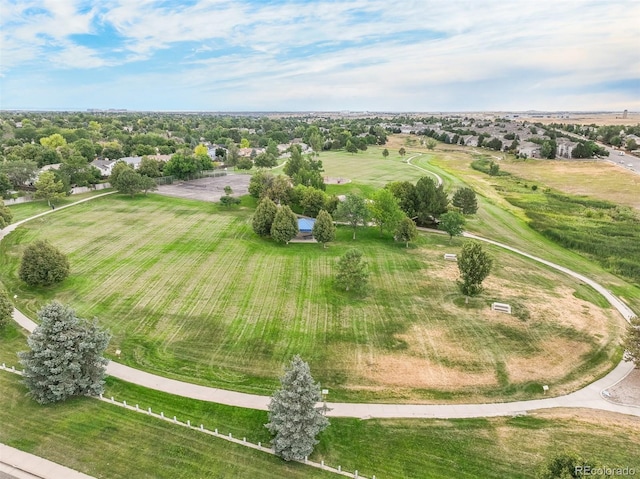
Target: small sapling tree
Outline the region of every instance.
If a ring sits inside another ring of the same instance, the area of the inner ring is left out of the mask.
[[[453,211],[454,212],[447,212],[440,216],[440,221],[437,228],[448,233],[450,237],[450,242],[454,236],[458,236],[462,235],[464,228],[465,223],[465,219],[463,215],[457,212]]]
[[[492,266],[492,259],[482,248],[479,242],[469,241],[463,244],[462,250],[457,262],[460,274],[460,278],[457,282],[459,289],[466,297],[466,302],[468,302],[468,297],[479,295],[482,291],[482,283],[489,274]]]
[[[359,293],[363,292],[366,288],[368,281],[368,267],[367,262],[363,260],[363,253],[357,249],[350,249],[338,260],[338,271],[336,277],[336,285],[341,289],[348,291],[353,291]]]
[[[408,249],[409,242],[415,240],[418,235],[418,231],[416,226],[413,220],[405,216],[399,223],[396,229],[395,236],[396,240],[405,242]]]

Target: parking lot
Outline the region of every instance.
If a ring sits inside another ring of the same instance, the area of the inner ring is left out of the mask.
[[[240,196],[248,193],[248,188],[251,175],[239,174],[227,174],[229,175],[218,177],[208,177],[195,180],[185,181],[177,181],[169,185],[160,185],[158,188],[158,193],[169,196],[213,202],[219,201],[221,197],[225,195],[224,189],[226,185],[232,187],[232,196]]]

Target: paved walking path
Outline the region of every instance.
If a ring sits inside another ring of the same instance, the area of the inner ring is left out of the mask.
[[[528,411],[560,407],[573,408],[579,407],[611,411],[640,417],[640,407],[615,404],[604,399],[602,393],[605,388],[612,386],[624,378],[634,368],[632,363],[623,361],[616,368],[603,378],[578,391],[567,395],[534,400],[498,403],[429,405],[392,404],[326,403],[331,410],[327,415],[337,417],[376,418],[460,418],[485,417],[520,414]],[[142,371],[111,361],[107,367],[107,374],[120,379],[149,388],[185,397],[252,409],[266,410],[271,397],[237,392],[197,385],[163,377]],[[596,282],[568,269],[503,244],[465,232],[465,236],[488,242],[525,256],[557,269],[581,280],[595,288],[628,320],[635,314],[626,305]],[[38,325],[15,308],[13,317],[17,323],[30,332]]]
[[[412,156],[407,159],[407,164],[408,164],[413,167],[423,171],[427,173],[436,177],[437,182],[437,186],[441,186],[443,183],[443,179],[437,174],[436,173],[416,165],[412,164],[411,161],[412,160],[423,155],[422,153],[419,153]]]
[[[0,443],[0,478],[5,477],[19,479],[94,479],[93,477],[79,472],[56,463],[22,451]]]

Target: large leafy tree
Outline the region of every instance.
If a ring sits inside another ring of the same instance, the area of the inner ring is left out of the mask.
[[[385,188],[390,190],[398,200],[400,208],[402,209],[409,218],[413,218],[417,215],[418,203],[418,199],[416,193],[416,186],[407,181],[399,181],[387,184]]]
[[[365,200],[363,198],[353,194],[347,194],[344,201],[340,202],[336,211],[336,217],[347,222],[353,229],[353,239],[356,239],[356,230],[358,226],[366,224],[369,213]]]
[[[14,188],[19,189],[26,183],[33,179],[37,170],[37,166],[36,162],[29,160],[14,160],[8,161],[0,162],[0,173],[4,173],[8,178]]]
[[[416,239],[418,235],[418,231],[416,226],[413,220],[405,216],[398,224],[396,228],[395,235],[396,240],[402,241],[406,243],[406,247],[408,248],[410,242]]]
[[[0,329],[5,325],[11,321],[14,307],[9,295],[4,288],[0,287]]]
[[[54,172],[47,171],[40,174],[40,175],[34,186],[36,187],[35,197],[41,199],[46,199],[50,207],[54,201],[62,199],[66,196],[66,187],[61,181],[57,180]]]
[[[387,189],[379,189],[373,197],[373,201],[369,208],[373,221],[380,228],[380,235],[382,235],[384,230],[393,231],[405,215],[399,205],[398,201],[391,191]]]
[[[21,262],[19,270],[19,278],[31,286],[47,286],[61,282],[69,275],[70,267],[67,257],[54,246],[46,240],[38,240],[26,246]]]
[[[285,460],[301,460],[310,455],[318,442],[316,436],[329,425],[329,421],[323,414],[322,408],[315,406],[321,399],[319,384],[314,381],[311,375],[309,365],[296,354],[280,380],[282,387],[273,394],[269,407],[268,417],[269,421],[265,426],[274,437],[273,442],[275,453]]]
[[[475,214],[478,208],[476,194],[473,189],[466,187],[457,190],[454,194],[452,198],[452,202],[453,206],[459,208],[462,213],[466,215]]]
[[[349,250],[338,260],[338,271],[336,277],[336,285],[340,288],[346,291],[363,292],[366,288],[368,281],[368,267],[367,263],[363,258],[363,252],[354,248]]]
[[[479,295],[482,291],[482,283],[489,274],[491,270],[493,262],[491,258],[482,248],[481,244],[475,241],[469,241],[464,243],[457,262],[460,274],[460,278],[457,282],[459,289],[466,297]]]
[[[271,236],[276,242],[287,243],[299,233],[297,217],[287,205],[279,207],[274,219],[271,228]]]
[[[436,218],[447,211],[448,199],[442,185],[437,186],[434,180],[429,177],[423,177],[416,183],[417,216],[420,223],[425,224],[432,222]]]
[[[120,193],[128,194],[132,197],[143,190],[146,185],[149,189],[152,185],[147,183],[149,181],[144,181],[142,175],[141,175],[132,169],[126,169],[119,174],[116,181],[112,184]],[[152,182],[155,184],[152,179],[148,179]]]
[[[312,231],[314,238],[322,244],[324,249],[326,247],[326,243],[333,241],[335,238],[335,233],[336,229],[331,216],[327,211],[323,209],[317,215]]]
[[[24,369],[23,377],[31,396],[41,404],[61,401],[73,396],[96,395],[103,393],[105,371],[108,360],[102,357],[110,338],[107,332],[99,328],[96,323],[89,323],[76,317],[75,313],[72,309],[57,302],[53,302],[43,307],[38,314],[40,323],[27,340],[30,351],[18,353]]]
[[[439,224],[437,228],[448,233],[450,237],[450,242],[453,236],[458,236],[462,235],[464,229],[465,223],[465,219],[463,215],[455,211],[451,211],[441,215]]]
[[[259,203],[255,211],[252,221],[252,227],[255,233],[261,236],[266,236],[270,235],[272,225],[278,209],[274,202],[269,198],[265,196]]]

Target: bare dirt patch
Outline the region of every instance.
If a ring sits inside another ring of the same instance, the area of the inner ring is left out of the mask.
[[[217,202],[225,194],[224,190],[225,186],[230,186],[233,191],[232,196],[240,196],[248,194],[248,188],[251,176],[250,175],[230,174],[222,177],[210,177],[187,181],[177,181],[170,185],[162,185],[158,187],[158,193],[163,195],[205,201],[212,202]]]
[[[363,377],[378,384],[401,387],[414,388],[422,388],[452,390],[460,390],[476,386],[492,386],[497,384],[495,374],[491,371],[487,370],[479,372],[469,372],[447,367],[422,358],[391,355],[381,355],[366,364],[366,368],[356,371]]]
[[[351,179],[347,178],[339,177],[325,177],[324,179],[324,183],[327,184],[333,184],[338,185],[351,183]]]

